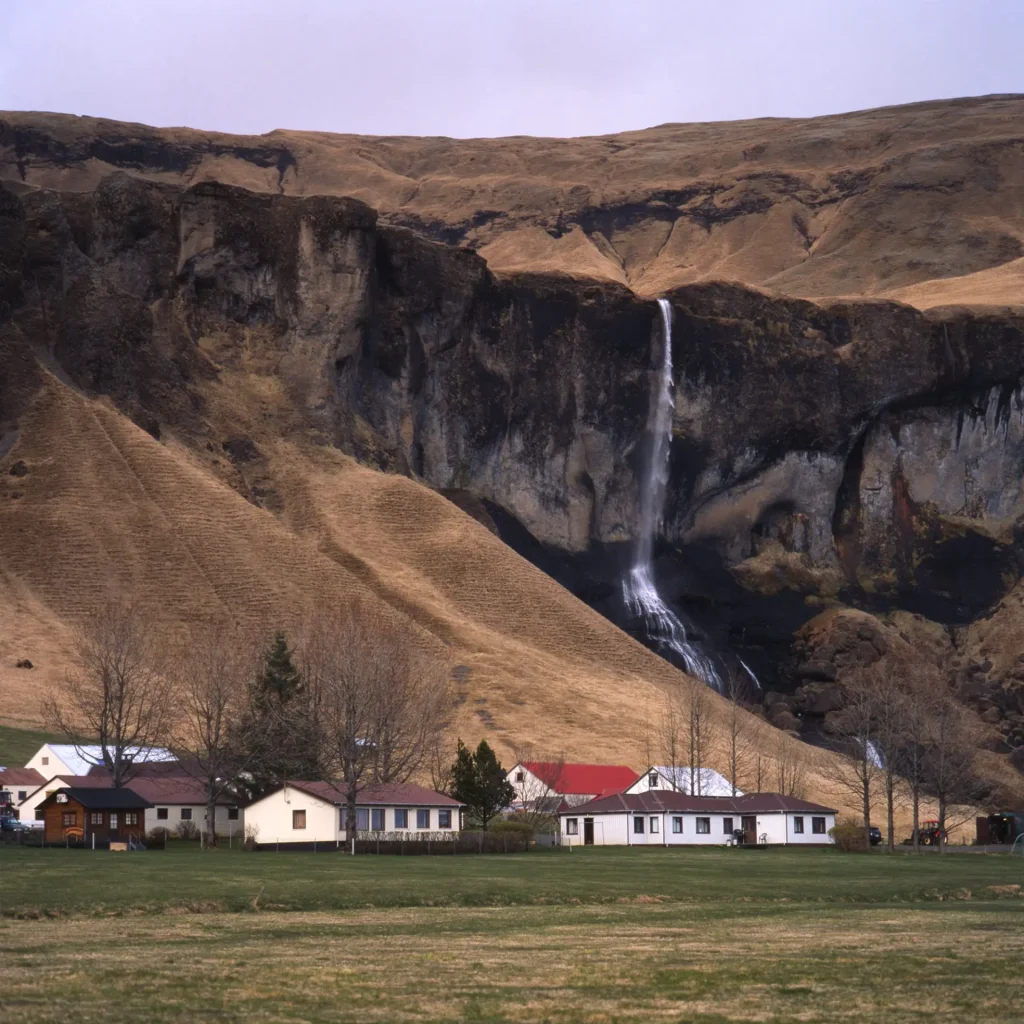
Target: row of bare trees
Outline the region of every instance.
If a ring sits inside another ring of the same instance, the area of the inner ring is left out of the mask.
[[[79,630],[76,667],[46,703],[49,723],[76,746],[97,745],[114,786],[121,786],[139,770],[148,748],[166,747],[178,756],[181,770],[203,783],[210,839],[215,842],[216,806],[228,792],[254,797],[289,779],[328,781],[345,794],[347,837],[354,838],[357,793],[364,784],[404,782],[424,771],[438,746],[452,708],[447,660],[422,646],[385,606],[357,599],[342,604],[321,606],[295,632],[292,647],[281,633],[271,638],[231,626],[205,625],[191,629],[181,643],[164,643],[159,625],[130,605],[110,605]]]
[[[885,801],[889,849],[894,847],[894,810],[903,801],[910,803],[913,819],[912,837],[916,849],[921,839],[921,796],[931,795],[937,803],[937,840],[942,848],[947,832],[973,814],[970,805],[982,795],[977,769],[978,731],[972,715],[954,696],[938,668],[893,656],[849,675],[841,684],[842,707],[830,715],[828,724],[840,756],[823,763],[824,776],[857,799],[862,808],[866,842],[870,842],[871,806],[879,795]]]

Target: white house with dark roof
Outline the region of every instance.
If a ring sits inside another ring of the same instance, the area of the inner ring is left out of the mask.
[[[836,810],[783,794],[762,793],[733,797],[700,797],[669,790],[654,789],[638,793],[612,795],[561,811],[559,815],[562,844],[649,846],[724,845],[733,843],[779,845],[832,845],[829,831],[835,824]]]
[[[245,807],[245,819],[248,829],[256,831],[256,841],[261,844],[339,843],[346,839],[347,794],[326,782],[294,782],[290,781]],[[458,834],[461,827],[460,812],[463,805],[450,797],[413,784],[380,784],[361,787],[357,799],[357,832],[368,837],[442,840]]]

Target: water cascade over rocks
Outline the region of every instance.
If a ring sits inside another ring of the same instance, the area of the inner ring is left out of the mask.
[[[662,319],[663,348],[659,381],[651,422],[652,441],[649,462],[640,487],[639,519],[633,564],[623,581],[623,596],[630,615],[643,622],[648,636],[655,646],[674,661],[681,662],[687,671],[718,690],[722,691],[722,680],[713,661],[689,641],[684,624],[660,596],[655,585],[652,565],[655,536],[661,521],[669,473],[669,460],[674,407],[672,365],[672,309],[667,299],[657,299]]]

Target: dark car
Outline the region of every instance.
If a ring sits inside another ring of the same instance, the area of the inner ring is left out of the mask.
[[[871,846],[876,846],[881,844],[882,840],[882,836],[880,828],[872,826],[873,827],[869,827],[869,837]]]
[[[6,816],[0,818],[0,831],[11,832],[27,831],[30,826],[14,817]]]

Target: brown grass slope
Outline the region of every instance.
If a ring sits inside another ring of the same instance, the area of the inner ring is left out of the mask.
[[[298,195],[345,194],[364,200],[393,222],[407,224],[436,239],[478,248],[495,271],[543,270],[624,282],[642,294],[654,294],[694,280],[730,279],[798,296],[884,295],[927,307],[953,302],[1004,305],[1024,302],[1018,261],[1024,256],[1024,97],[992,96],[916,104],[808,119],[763,119],[722,123],[675,124],[603,137],[568,139],[518,138],[457,140],[445,138],[369,137],[280,130],[256,137],[151,127],[56,114],[0,113],[0,176],[52,188],[90,189],[114,168],[178,183],[212,180]]]

